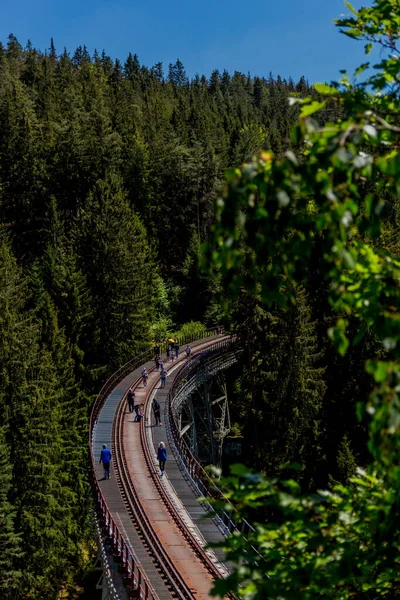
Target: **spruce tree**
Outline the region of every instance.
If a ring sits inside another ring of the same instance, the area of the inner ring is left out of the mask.
[[[145,229],[136,213],[129,206],[119,178],[110,174],[104,181],[98,181],[88,198],[85,207],[78,216],[76,232],[77,251],[93,300],[90,337],[91,347],[88,351],[91,361],[96,365],[109,364],[114,367],[126,361],[129,357],[145,348],[149,335],[149,328],[152,318],[152,276],[156,269]]]
[[[62,420],[61,401],[66,382],[57,376],[54,357],[64,363],[61,356],[53,355],[44,345],[57,347],[60,343],[54,334],[55,316],[48,311],[47,319],[40,320],[35,308],[30,307],[29,288],[12,254],[6,237],[2,232],[0,242],[0,370],[1,374],[0,397],[7,425],[7,434],[12,466],[12,485],[8,491],[9,499],[15,506],[15,532],[20,535],[20,555],[15,555],[14,568],[22,572],[18,584],[18,592],[23,598],[28,594],[33,598],[53,597],[61,584],[67,577],[77,553],[73,537],[69,535],[76,527],[73,515],[74,495],[62,476],[66,468],[62,444]]]
[[[16,568],[17,564],[23,556],[21,550],[21,540],[15,529],[15,509],[10,501],[10,497],[12,489],[12,464],[10,461],[10,452],[7,437],[7,427],[3,425],[0,429],[0,469],[2,476],[2,484],[0,487],[0,595],[2,599],[9,600],[16,598],[20,587],[21,577],[21,571]]]
[[[177,87],[181,87],[188,83],[188,79],[183,64],[178,58],[174,64],[170,63],[169,67],[168,80],[173,86]]]
[[[252,464],[272,474],[278,473],[283,463],[298,462],[305,468],[300,477],[305,486],[313,485],[321,458],[319,445],[321,410],[326,387],[324,380],[324,369],[321,365],[322,356],[318,350],[315,328],[304,288],[299,287],[296,294],[297,302],[291,311],[283,311],[277,307],[275,311],[266,311],[261,302],[245,294],[239,309],[244,322],[240,329],[244,349],[244,371],[237,390],[240,398],[238,411],[244,423],[245,441],[245,455],[252,458]]]

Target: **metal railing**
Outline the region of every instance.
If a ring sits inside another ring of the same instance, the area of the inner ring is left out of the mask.
[[[96,474],[92,443],[94,428],[91,432],[91,478],[98,524],[99,524],[102,538],[105,544],[109,545],[110,553],[122,572],[124,584],[137,598],[155,600],[158,598],[153,592],[150,585],[139,564],[122,534],[109,508],[98,483]],[[116,599],[115,590],[113,586],[112,579],[108,577],[106,581],[110,586],[111,597]]]
[[[166,404],[171,436],[171,443],[176,459],[189,478],[198,496],[205,499],[207,509],[224,535],[237,531],[246,537],[250,532],[254,532],[254,528],[245,520],[235,520],[236,511],[233,507],[231,513],[224,511],[216,513],[207,500],[224,499],[230,506],[230,502],[223,492],[217,485],[194,456],[185,440],[180,434],[175,417],[175,408],[174,401],[190,382],[190,372],[197,370],[200,365],[213,360],[216,355],[231,352],[236,349],[237,343],[236,337],[232,337],[218,342],[189,359],[183,367],[178,371],[168,395]]]
[[[187,397],[191,395],[195,389],[205,382],[215,377],[217,373],[228,368],[237,362],[237,357],[238,351],[233,343],[232,348],[228,348],[223,352],[218,352],[210,356],[205,360],[199,360],[191,363],[188,372],[183,374],[174,393],[173,405],[172,407],[175,419],[181,406],[185,401]]]
[[[110,544],[111,553],[114,559],[119,565],[124,575],[123,579],[125,584],[135,597],[144,599],[157,600],[151,586],[114,519],[101,490],[97,479],[93,446],[94,435],[99,415],[110,393],[128,374],[154,358],[154,351],[149,349],[129,361],[109,377],[101,389],[93,405],[90,418],[89,441],[90,472],[97,518],[104,539]],[[176,343],[180,346],[223,333],[223,328],[219,326],[205,329],[202,335],[193,334],[176,339]],[[110,577],[105,580],[111,584],[110,592],[113,598],[116,598],[115,591]],[[159,343],[161,352],[165,351],[168,342]]]
[[[106,586],[109,600],[120,600],[120,597],[116,589],[113,581],[107,553],[100,528],[98,523],[96,520],[95,525],[96,534],[98,542],[99,557],[101,564],[103,576],[106,582]]]

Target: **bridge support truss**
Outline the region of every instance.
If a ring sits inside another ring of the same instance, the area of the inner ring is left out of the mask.
[[[202,463],[220,465],[221,461],[223,440],[230,431],[230,420],[228,398],[224,372],[220,371],[211,379],[205,379],[196,387],[181,405],[178,415],[179,429],[179,435],[184,438],[194,456]]]

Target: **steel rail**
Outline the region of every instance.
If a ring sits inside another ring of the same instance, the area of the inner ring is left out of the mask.
[[[154,356],[153,349],[148,349],[128,361],[109,377],[103,385],[93,405],[90,418],[90,437],[95,420],[96,421],[105,401],[109,394],[115,387],[126,375],[145,363],[151,361]],[[220,326],[213,326],[215,327],[205,329],[200,336],[197,334],[193,334],[179,338],[176,341],[180,346],[192,343],[197,340],[207,338],[218,333],[223,333],[223,328]],[[169,342],[160,342],[160,351],[164,353]]]
[[[148,350],[134,357],[109,377],[101,389],[92,407],[89,425],[89,471],[97,518],[102,534],[109,544],[116,561],[120,562],[121,569],[124,574],[124,581],[132,596],[144,599],[156,600],[156,596],[152,590],[150,583],[147,579],[138,562],[132,553],[109,509],[97,480],[93,444],[94,435],[99,415],[109,394],[126,375],[153,358],[152,350]],[[204,330],[201,339],[209,337],[223,329],[218,326]],[[177,340],[180,345],[191,343],[200,337],[191,335]],[[160,346],[165,347],[167,342]]]
[[[140,425],[140,431],[142,448],[148,469],[154,484],[160,495],[166,507],[178,528],[190,546],[214,579],[222,577],[221,571],[209,556],[201,544],[188,529],[186,524],[179,511],[169,496],[166,492],[165,488],[160,479],[156,474],[152,457],[154,450],[150,448],[146,434],[144,418]],[[147,394],[145,409],[150,400],[152,393]],[[230,599],[234,596],[228,596]]]
[[[176,597],[185,600],[194,598],[189,587],[185,582],[169,557],[150,522],[144,509],[139,501],[130,475],[123,443],[125,404],[125,394],[120,402],[114,419],[113,430],[113,440],[115,460],[114,467],[115,474],[121,493],[125,500],[133,523],[143,544],[155,563],[159,572],[162,573],[168,587],[172,589]],[[147,397],[151,393],[157,382],[147,391]],[[134,384],[135,389],[139,384],[140,378]],[[153,372],[154,368],[148,371]]]
[[[146,514],[137,498],[127,464],[125,449],[123,444],[125,404],[126,392],[119,403],[114,421],[113,436],[116,478],[119,484],[121,493],[129,507],[129,511],[135,527],[143,543],[155,562],[167,585],[173,588],[178,597],[194,599],[195,595],[180,575],[178,570],[169,558]],[[188,529],[178,510],[168,495],[158,476],[156,476],[152,457],[153,451],[149,446],[145,429],[145,419],[142,419],[140,425],[140,437],[141,447],[150,476],[164,504],[181,534],[204,566],[214,579],[222,577],[221,571],[207,553],[205,549]],[[158,378],[146,391],[145,406],[146,410],[158,381]],[[132,386],[136,388],[140,382],[139,377]],[[206,350],[208,346],[206,344],[199,352]],[[156,371],[154,367],[149,369],[149,373]],[[234,599],[233,594],[226,597]]]

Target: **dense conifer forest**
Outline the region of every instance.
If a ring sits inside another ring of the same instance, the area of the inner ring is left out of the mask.
[[[161,63],[147,68],[131,53],[123,63],[97,51],[91,58],[84,46],[72,53],[57,51],[52,41],[45,53],[35,49],[29,41],[24,49],[12,34],[0,50],[0,284],[1,371],[0,394],[4,422],[0,432],[3,480],[1,496],[2,544],[0,591],[1,598],[53,598],[62,586],[74,581],[90,549],[90,494],[87,477],[87,427],[91,401],[107,375],[158,337],[193,319],[212,325],[220,316],[214,293],[218,287],[217,278],[207,278],[198,268],[199,243],[208,239],[215,197],[227,166],[241,163],[263,147],[272,146],[277,152],[287,147],[289,131],[297,112],[287,102],[288,95],[312,93],[304,78],[296,83],[271,77],[260,79],[239,73],[213,72],[210,77],[196,76],[190,82],[179,59],[164,73]]]
[[[364,358],[372,352],[384,355],[384,348],[369,329],[344,357],[336,353],[325,334],[336,318],[326,298],[326,281],[320,276],[322,235],[315,238],[308,271],[296,284],[291,307],[266,305],[257,290],[243,287],[235,300],[226,304],[218,270],[207,273],[201,266],[202,244],[212,243],[210,231],[215,219],[214,202],[223,184],[226,169],[250,160],[254,154],[268,147],[278,156],[290,149],[299,150],[290,132],[299,114],[299,106],[288,98],[320,97],[304,78],[297,82],[270,75],[263,78],[219,71],[189,79],[179,59],[164,71],[161,63],[146,68],[133,53],[123,63],[97,51],[91,57],[85,47],[60,52],[52,41],[44,53],[10,35],[0,52],[0,398],[3,421],[0,430],[0,458],[2,477],[0,496],[1,545],[0,597],[5,599],[51,599],[77,581],[86,568],[93,544],[87,457],[88,419],[91,404],[105,377],[130,358],[191,320],[210,325],[221,321],[238,333],[244,348],[243,361],[230,376],[229,387],[235,434],[242,437],[243,461],[271,477],[281,472],[283,463],[300,463],[304,468],[293,475],[305,491],[347,482],[357,468],[369,462],[366,428],[357,420],[355,406],[371,391],[374,381],[365,374]],[[399,203],[393,203],[377,245],[398,252]],[[328,99],[317,118],[322,123],[345,114],[345,107]],[[355,337],[360,324],[349,315],[349,327]]]

